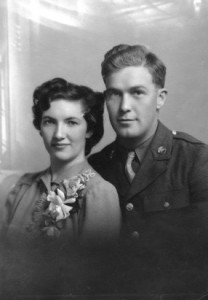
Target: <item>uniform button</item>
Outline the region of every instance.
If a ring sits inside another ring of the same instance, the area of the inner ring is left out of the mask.
[[[168,202],[164,202],[163,206],[165,207],[163,208],[169,208],[170,207],[170,203]]]
[[[134,209],[134,205],[132,203],[128,203],[126,206],[126,210],[128,211],[132,211]]]
[[[134,231],[131,233],[131,237],[134,239],[138,239],[140,235],[138,231]]]

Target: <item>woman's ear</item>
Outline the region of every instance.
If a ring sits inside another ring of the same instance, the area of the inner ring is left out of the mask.
[[[164,89],[160,89],[158,90],[157,101],[157,107],[156,107],[158,111],[162,108],[166,101],[167,97],[167,90],[163,88]]]
[[[89,138],[93,135],[93,131],[88,131],[86,134],[86,138],[88,139]]]
[[[39,133],[42,138],[42,133],[40,129]]]

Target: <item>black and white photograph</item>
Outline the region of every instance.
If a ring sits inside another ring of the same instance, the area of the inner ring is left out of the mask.
[[[208,300],[208,0],[1,0],[0,5],[0,300]]]

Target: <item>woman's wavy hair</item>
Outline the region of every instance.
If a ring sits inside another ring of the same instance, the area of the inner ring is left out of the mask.
[[[104,104],[104,100],[103,93],[93,91],[93,90],[86,86],[78,85],[68,82],[64,79],[60,78],[55,78],[45,82],[34,90],[33,97],[33,104],[32,108],[33,116],[33,123],[36,129],[40,131],[42,117],[42,113],[50,108],[50,103],[55,100],[62,99],[72,101],[81,100],[83,104],[85,113],[84,112],[84,117],[87,123],[87,131],[92,133],[91,137],[86,139],[85,155],[88,155],[91,151],[92,147],[96,145],[101,139],[103,135],[104,131],[103,120]]]

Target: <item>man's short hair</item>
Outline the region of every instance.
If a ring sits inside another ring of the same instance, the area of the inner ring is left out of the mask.
[[[164,64],[154,53],[150,52],[146,46],[142,45],[131,45],[121,44],[114,47],[105,54],[104,59],[101,65],[102,67],[102,74],[104,82],[108,76],[126,67],[133,66],[142,66],[147,68],[152,76],[153,83],[159,88],[163,88],[165,84],[166,68]]]

